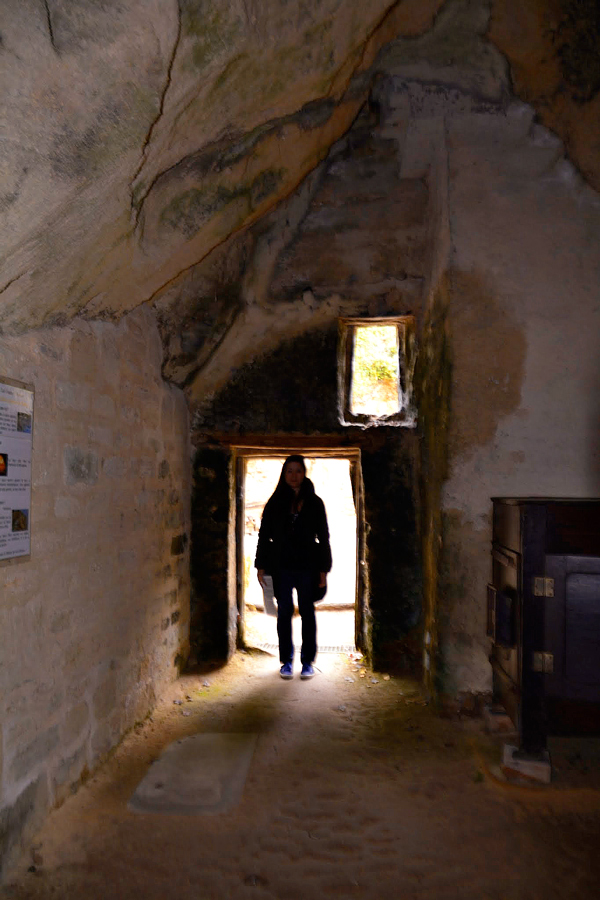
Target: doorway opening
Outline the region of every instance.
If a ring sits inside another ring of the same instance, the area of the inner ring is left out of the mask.
[[[361,616],[359,577],[360,515],[356,514],[360,499],[358,451],[321,450],[301,451],[305,459],[308,477],[314,482],[316,492],[324,502],[327,513],[333,562],[325,598],[316,604],[319,653],[352,652],[356,646]],[[237,448],[237,548],[239,632],[243,643],[273,654],[278,652],[276,617],[268,614],[269,603],[265,604],[263,592],[258,582],[254,562],[261,519],[264,506],[276,487],[284,460],[292,450],[276,450]],[[296,609],[293,622],[294,644],[299,649],[301,621]]]

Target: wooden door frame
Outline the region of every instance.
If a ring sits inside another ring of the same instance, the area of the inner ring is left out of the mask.
[[[364,653],[368,652],[367,643],[366,610],[368,603],[368,574],[366,560],[366,535],[363,485],[360,447],[316,442],[298,438],[282,439],[276,442],[270,436],[263,445],[260,440],[253,440],[246,444],[232,444],[231,485],[234,498],[234,519],[230,527],[230,539],[235,549],[235,605],[238,615],[238,644],[243,643],[244,623],[244,592],[243,588],[244,568],[243,546],[244,540],[244,491],[248,459],[256,458],[285,457],[295,452],[310,458],[323,458],[346,459],[350,462],[350,476],[356,514],[356,535],[355,558],[356,571],[355,588],[355,641],[357,648]]]

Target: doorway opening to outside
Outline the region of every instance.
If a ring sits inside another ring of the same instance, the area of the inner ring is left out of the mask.
[[[321,451],[303,451],[308,477],[314,482],[316,494],[324,501],[328,519],[333,562],[332,569],[328,576],[327,595],[315,606],[317,613],[317,640],[319,653],[353,652],[356,647],[357,613],[360,609],[358,585],[358,559],[359,533],[356,503],[359,471],[357,453],[345,451],[341,456],[331,450]],[[276,655],[278,651],[275,608],[265,598],[254,565],[259,530],[264,506],[276,487],[284,460],[292,450],[269,451],[244,448],[238,461],[237,533],[238,557],[238,605],[240,620],[240,635],[244,644]],[[301,621],[296,608],[293,623],[294,644],[298,650],[301,643]]]

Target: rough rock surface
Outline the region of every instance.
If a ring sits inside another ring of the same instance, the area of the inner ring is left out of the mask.
[[[0,64],[4,91],[1,207],[4,214],[1,238],[5,256],[0,276],[3,328],[20,330],[63,319],[84,310],[90,316],[116,315],[145,301],[243,225],[255,219],[294,188],[347,129],[367,95],[368,79],[363,76],[381,45],[399,32],[411,35],[427,28],[442,0],[377,0],[367,5],[340,0],[290,6],[280,0],[170,0],[98,4],[90,0],[75,4],[62,0],[9,0],[0,11]]]
[[[350,125],[367,96],[378,49],[403,34],[383,61],[401,56],[405,73],[426,82],[444,72],[446,82],[488,99],[502,81],[504,91],[509,86],[505,61],[493,50],[494,43],[510,63],[514,88],[562,138],[569,153],[591,184],[600,185],[598,111],[600,79],[595,51],[599,27],[597,7],[591,0],[546,0],[445,3],[441,0],[378,0],[365,6],[345,0],[325,0],[311,5],[243,0],[147,0],[100,4],[87,0],[74,4],[61,0],[8,0],[0,11],[0,75],[5,86],[2,116],[0,326],[5,331],[61,322],[82,311],[89,316],[118,315],[153,297],[162,302],[164,291],[214,250],[293,191]],[[488,40],[473,44],[470,20],[478,16]],[[221,331],[231,316],[231,303],[225,316],[216,316]]]
[[[555,131],[564,143],[570,158],[587,180],[598,190],[600,186],[600,8],[596,0],[527,0],[494,0],[488,36],[510,62],[514,90],[521,99],[534,106],[543,124]]]
[[[453,0],[440,11],[432,28],[422,36],[392,40],[379,54],[372,66],[370,99],[346,136],[334,144],[327,157],[289,198],[249,229],[231,237],[197,265],[186,271],[155,299],[165,346],[165,376],[186,388],[193,404],[210,398],[211,393],[224,385],[233,370],[276,346],[279,341],[319,325],[329,326],[340,315],[385,315],[417,313],[422,307],[429,282],[435,279],[433,258],[445,254],[437,227],[440,218],[439,201],[447,175],[437,173],[445,151],[444,113],[467,115],[477,109],[487,109],[501,121],[509,102],[509,73],[502,55],[484,39],[489,20],[489,5]]]

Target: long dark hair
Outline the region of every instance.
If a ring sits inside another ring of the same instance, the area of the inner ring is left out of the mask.
[[[306,464],[303,456],[296,454],[292,454],[284,461],[277,486],[271,498],[277,503],[281,502],[287,504],[293,501],[298,503],[314,493],[314,487],[312,481],[306,476]],[[297,496],[294,491],[285,481],[285,477],[286,467],[291,463],[299,463],[302,467],[304,473],[304,477]]]

